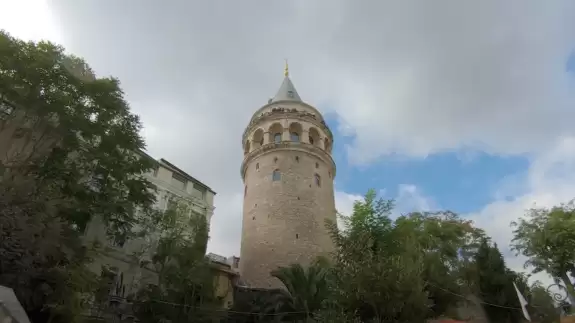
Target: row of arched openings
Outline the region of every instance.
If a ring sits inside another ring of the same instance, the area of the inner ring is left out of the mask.
[[[322,148],[331,153],[331,141],[327,138],[321,139],[319,132],[316,128],[312,127],[308,129],[308,138],[303,139],[303,142]],[[245,154],[249,153],[252,149],[256,149],[264,145],[264,131],[259,127],[254,133],[251,140],[247,140],[244,149]],[[269,138],[268,143],[279,143],[283,141],[284,128],[278,123],[274,123],[269,127],[268,132]],[[300,123],[295,122],[289,125],[289,141],[294,142],[302,142],[303,128]]]

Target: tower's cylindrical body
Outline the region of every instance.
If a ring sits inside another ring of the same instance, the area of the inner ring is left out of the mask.
[[[333,244],[326,226],[326,220],[336,221],[333,180],[335,176],[335,164],[331,156],[333,137],[318,110],[302,102],[287,75],[283,84],[275,98],[255,113],[244,133],[243,144],[245,156],[241,169],[245,187],[244,198],[240,266],[241,281],[250,287],[259,288],[280,288],[282,284],[269,273],[277,268],[295,263],[307,265],[321,255],[328,255],[333,249]]]

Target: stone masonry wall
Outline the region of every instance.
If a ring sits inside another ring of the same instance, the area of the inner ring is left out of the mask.
[[[336,220],[334,197],[332,166],[327,164],[318,156],[304,149],[297,149],[298,144],[294,142],[294,147],[280,147],[265,151],[251,159],[247,165],[244,178],[245,190],[243,213],[243,228],[241,246],[240,272],[242,281],[251,287],[264,288],[274,288],[281,287],[279,280],[271,277],[269,272],[281,266],[287,266],[293,263],[308,264],[320,255],[325,255],[334,249],[325,224],[325,219]],[[273,170],[279,170],[282,178],[278,181],[272,180]],[[316,185],[315,174],[320,175],[320,186]]]

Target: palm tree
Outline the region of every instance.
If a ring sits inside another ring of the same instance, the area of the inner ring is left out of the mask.
[[[328,297],[328,287],[327,280],[328,268],[324,262],[317,261],[307,268],[302,267],[300,264],[293,264],[287,267],[281,267],[270,274],[281,281],[286,288],[277,294],[276,302],[278,311],[291,312],[294,314],[288,316],[295,320],[309,320],[315,312],[321,309],[324,302]]]

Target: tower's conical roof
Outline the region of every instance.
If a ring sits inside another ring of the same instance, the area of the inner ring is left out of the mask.
[[[271,102],[284,101],[296,101],[300,102],[302,101],[293,84],[289,77],[289,71],[287,61],[284,72],[285,77],[278,91],[274,97]]]

